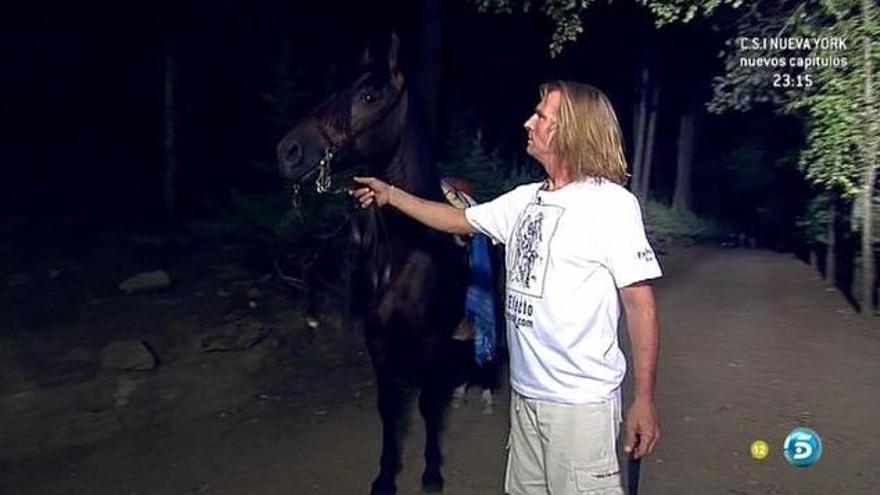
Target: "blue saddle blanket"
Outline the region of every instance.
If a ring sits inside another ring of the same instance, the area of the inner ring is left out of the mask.
[[[475,357],[477,363],[482,364],[494,359],[496,351],[496,319],[494,303],[494,277],[492,271],[488,238],[483,234],[475,234],[471,240],[469,254],[470,276],[470,282],[466,293],[465,316],[474,327]]]

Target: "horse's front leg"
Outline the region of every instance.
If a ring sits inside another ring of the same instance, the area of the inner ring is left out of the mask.
[[[421,478],[423,491],[428,492],[439,492],[443,490],[444,480],[441,473],[442,457],[440,445],[440,437],[443,421],[443,414],[449,398],[450,387],[448,377],[444,376],[436,376],[430,378],[421,391],[419,398],[419,407],[425,426],[426,438],[424,455],[425,459],[425,467]]]
[[[400,465],[400,433],[401,429],[404,399],[404,391],[399,385],[394,383],[383,371],[377,370],[378,397],[377,402],[382,422],[382,452],[380,460],[380,472],[372,484],[371,495],[394,495],[396,491],[395,477]]]

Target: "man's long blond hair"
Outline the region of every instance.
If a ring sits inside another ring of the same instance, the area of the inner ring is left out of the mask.
[[[540,95],[542,99],[551,91],[558,90],[562,96],[557,121],[557,129],[552,145],[556,153],[568,167],[573,180],[579,180],[587,177],[607,179],[621,185],[627,182],[626,161],[624,154],[620,126],[610,101],[602,91],[590,85],[571,81],[555,80],[540,85]]]

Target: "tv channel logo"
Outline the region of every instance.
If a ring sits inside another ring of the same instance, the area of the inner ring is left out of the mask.
[[[822,451],[822,444],[819,435],[814,431],[808,428],[794,428],[786,438],[783,447],[784,456],[791,465],[798,467],[809,467],[816,463],[820,458]]]

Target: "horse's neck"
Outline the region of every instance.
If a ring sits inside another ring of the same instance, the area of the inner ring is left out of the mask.
[[[404,106],[400,114],[402,131],[398,145],[391,157],[379,173],[389,183],[418,197],[434,201],[443,201],[440,183],[440,175],[425,134],[418,117],[413,111],[411,96],[405,96],[402,102]],[[381,211],[373,209],[370,213],[364,228],[365,242],[362,246],[369,251],[383,245],[387,247],[394,243],[410,244],[414,243],[423,243],[427,239],[436,239],[442,235],[394,209],[386,208]]]
[[[411,101],[412,96],[408,93],[402,103],[406,106],[400,114],[403,119],[401,137],[396,151],[386,167],[384,175],[393,185],[422,198],[440,201],[442,198],[439,172],[422,125]]]

